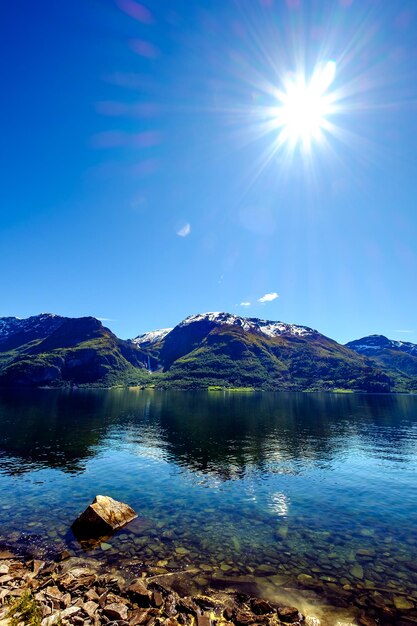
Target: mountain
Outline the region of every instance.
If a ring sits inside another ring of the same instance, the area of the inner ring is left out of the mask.
[[[373,361],[326,337],[317,331],[308,327],[254,318],[245,318],[225,313],[206,313],[188,317],[163,337],[153,344],[153,354],[159,361],[165,373],[161,385],[183,388],[195,388],[216,385],[224,387],[251,387],[263,389],[290,390],[324,390],[339,389],[369,391],[390,391],[391,381],[388,375],[380,371]]]
[[[147,366],[151,359],[149,355],[130,342],[120,340],[95,317],[69,318],[46,313],[21,320],[13,317],[0,318],[0,386],[25,385],[29,386],[79,384],[113,384],[118,381],[137,382],[148,377]],[[157,364],[152,358],[152,364],[155,368]]]
[[[391,377],[395,377],[396,380],[395,391],[407,391],[412,390],[417,391],[417,345],[410,342],[391,340],[382,335],[371,335],[348,343],[345,345],[359,354],[371,357],[381,368],[390,373]]]
[[[351,342],[344,346],[309,327],[255,318],[246,318],[226,313],[207,313],[189,316],[175,327],[146,332],[132,340],[120,340],[95,317],[69,318],[45,313],[22,320],[14,317],[0,318],[0,386],[59,386],[82,385],[91,386],[134,385],[181,389],[206,389],[211,386],[226,388],[250,388],[266,390],[303,391],[339,390],[382,392],[417,390],[417,346],[403,342],[393,342],[384,337],[374,336]]]

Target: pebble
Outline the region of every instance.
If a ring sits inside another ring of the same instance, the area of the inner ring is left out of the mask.
[[[302,583],[307,582],[313,580],[313,578],[311,575],[303,573],[302,573],[297,576],[297,580]]]
[[[364,571],[361,565],[357,564],[350,569],[350,571],[351,575],[359,579],[363,579],[364,575]]]
[[[211,572],[213,569],[214,568],[210,565],[206,564],[203,564],[199,565],[199,567],[202,571],[208,572]]]
[[[394,604],[398,611],[399,610],[409,610],[414,608],[414,604],[403,596],[394,596],[393,599]]]

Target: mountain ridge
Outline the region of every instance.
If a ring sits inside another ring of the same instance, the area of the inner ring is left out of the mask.
[[[417,390],[417,346],[408,342],[399,342],[375,335],[343,345],[310,327],[278,321],[244,317],[224,312],[209,312],[190,315],[174,327],[149,331],[129,340],[120,339],[94,317],[71,318],[45,313],[21,320],[15,317],[0,318],[0,386],[39,385],[63,386],[68,385],[106,386],[138,384],[142,386],[187,389],[215,387],[240,387],[269,390],[308,391],[338,390],[383,392]]]
[[[248,318],[224,312],[209,312],[205,313],[191,315],[176,325],[180,328],[199,321],[208,321],[219,325],[223,324],[240,326],[246,330],[258,328],[262,332],[267,335],[273,336],[287,332],[290,334],[300,334],[316,333],[319,332],[309,327],[277,321],[267,320],[260,318]],[[164,339],[175,327],[169,328],[157,329],[140,334],[132,340],[137,345],[151,345]]]
[[[410,390],[417,391],[417,345],[410,342],[389,339],[383,335],[370,335],[360,339],[349,342],[345,345],[360,354],[370,357],[385,371],[395,374],[398,379],[398,389]]]
[[[375,350],[386,349],[393,349],[408,353],[417,356],[417,344],[413,344],[412,342],[406,342],[398,340],[392,340],[381,334],[373,334],[359,339],[348,342],[344,345],[351,347],[354,347],[356,351],[361,351],[362,353],[371,355]]]
[[[41,314],[21,320],[17,318],[0,318],[0,386],[39,385],[93,384],[99,381],[111,383],[118,378],[122,379],[130,374],[133,380],[137,380],[139,370],[145,370],[150,356],[138,348],[132,349],[131,343],[120,339],[94,317],[69,318],[52,314]]]
[[[157,357],[166,374],[165,383],[180,388],[187,388],[228,385],[238,387],[253,387],[263,389],[298,390],[323,390],[339,388],[358,390],[389,391],[390,387],[389,377],[381,373],[365,358],[309,327],[255,318],[246,318],[226,313],[216,313],[191,315],[178,325],[154,346]]]

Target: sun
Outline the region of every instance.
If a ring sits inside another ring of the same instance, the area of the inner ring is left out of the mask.
[[[293,149],[299,145],[303,148],[309,150],[313,142],[320,142],[323,138],[325,130],[331,128],[328,118],[332,113],[333,98],[329,88],[335,78],[336,66],[335,61],[329,61],[317,67],[308,82],[302,72],[286,79],[284,83],[284,89],[278,92],[277,97],[280,103],[275,112],[275,125],[279,129],[278,140],[279,145],[288,144]]]

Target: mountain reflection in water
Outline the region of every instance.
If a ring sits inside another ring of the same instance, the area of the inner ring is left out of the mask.
[[[136,444],[155,456],[199,472],[212,474],[223,480],[243,477],[249,471],[272,472],[287,461],[288,467],[280,467],[280,471],[299,472],[300,463],[330,463],[347,452],[347,447],[355,446],[398,462],[407,462],[415,449],[415,440],[410,439],[410,422],[417,423],[417,398],[412,396],[274,393],[245,394],[158,392],[132,389],[128,390],[38,391],[0,392],[0,421],[2,432],[1,443],[0,472],[17,474],[43,468],[53,468],[72,473],[85,471],[86,461],[96,455],[109,439],[116,446],[127,446],[133,451]]]

